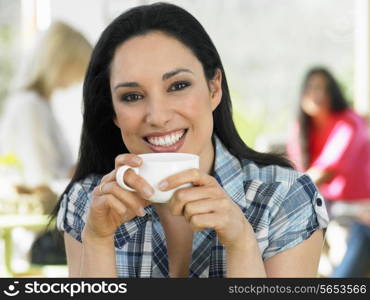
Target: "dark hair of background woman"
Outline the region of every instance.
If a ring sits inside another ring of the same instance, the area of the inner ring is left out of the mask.
[[[348,108],[349,106],[341,90],[339,85],[334,77],[326,68],[322,67],[314,67],[309,70],[306,74],[302,85],[301,94],[301,101],[306,90],[309,80],[315,75],[319,75],[323,76],[326,80],[326,85],[327,93],[329,97],[330,101],[330,108],[331,112],[339,112],[344,110]],[[311,117],[305,113],[300,104],[299,109],[299,119],[298,119],[300,131],[299,132],[299,136],[300,150],[302,154],[303,162],[303,166],[306,170],[308,168],[310,161],[308,150],[309,128]]]
[[[190,48],[203,66],[205,76],[208,80],[212,80],[218,67],[222,73],[222,101],[213,113],[214,121],[214,131],[229,151],[239,159],[245,158],[253,161],[258,164],[267,165],[273,164],[291,168],[289,161],[282,156],[265,153],[259,153],[246,146],[240,137],[232,120],[231,100],[224,70],[218,53],[210,38],[202,26],[190,13],[175,5],[164,3],[157,3],[150,5],[144,5],[131,9],[117,17],[103,32],[93,51],[84,82],[83,93],[84,104],[83,121],[79,159],[74,177],[64,193],[68,192],[73,183],[91,174],[107,174],[114,168],[114,160],[117,155],[128,152],[121,136],[120,131],[113,122],[114,116],[109,81],[110,65],[117,47],[130,38],[147,33],[154,30],[158,30],[174,37]],[[60,200],[53,213],[54,217],[59,208]]]

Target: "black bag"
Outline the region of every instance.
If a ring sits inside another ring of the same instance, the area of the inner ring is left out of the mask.
[[[38,236],[38,237],[34,242],[31,248],[31,263],[41,265],[66,265],[67,263],[63,236],[56,229],[52,229],[45,232]]]

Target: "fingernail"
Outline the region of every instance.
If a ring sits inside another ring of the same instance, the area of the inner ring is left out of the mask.
[[[168,185],[168,182],[165,180],[161,181],[158,185],[159,189],[161,190],[165,189]]]
[[[144,208],[141,207],[139,210],[139,214],[142,218],[143,217],[146,215],[146,210],[145,212]]]
[[[133,160],[134,163],[139,164],[141,163],[142,159],[139,157],[134,157]]]
[[[153,193],[151,189],[147,187],[145,187],[144,186],[143,191],[147,198],[150,198],[151,197]]]

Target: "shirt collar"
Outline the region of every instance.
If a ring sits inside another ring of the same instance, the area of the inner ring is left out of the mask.
[[[237,158],[229,152],[218,137],[214,134],[215,148],[215,160],[213,176],[214,176],[232,200],[242,208],[245,208],[246,205],[244,187],[244,183],[246,179],[242,167],[241,163],[238,158]]]

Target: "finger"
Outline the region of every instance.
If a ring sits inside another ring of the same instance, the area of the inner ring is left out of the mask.
[[[183,188],[176,190],[169,203],[170,212],[174,215],[178,216],[183,214],[184,207],[190,202],[208,198],[213,198],[217,197],[217,191],[214,187],[205,186],[195,187]]]
[[[98,196],[102,196],[103,194],[102,189],[105,184],[112,181],[115,181],[115,178],[116,170],[114,170],[104,176],[102,178],[99,184],[95,187],[93,191],[93,195]]]
[[[125,204],[114,196],[110,194],[106,194],[102,196],[101,197],[104,202],[104,206],[105,205],[110,208],[120,216],[122,217],[126,214],[128,209],[127,208]]]
[[[148,199],[153,195],[154,191],[154,190],[148,182],[142,177],[136,174],[132,169],[128,169],[125,173],[123,179],[126,185],[127,185],[133,189],[144,199]]]
[[[206,214],[200,214],[194,215],[190,218],[189,222],[193,230],[197,232],[202,231],[209,228],[214,230],[217,226],[219,217],[214,213],[208,213]]]
[[[124,165],[128,165],[133,167],[137,167],[141,165],[142,161],[142,158],[136,154],[126,153],[127,154],[122,154],[117,156],[115,159],[115,169],[116,169],[120,166]]]
[[[119,185],[115,182],[107,182],[102,188],[102,190],[104,194],[110,194],[114,196],[119,200],[124,203],[125,207],[126,206],[133,211],[136,215],[141,216],[145,215],[144,207],[150,205],[150,202],[146,200],[141,198],[136,194],[132,192],[125,190],[118,186]]]
[[[189,223],[191,218],[191,217],[198,214],[206,214],[215,212],[215,203],[218,201],[214,199],[204,199],[202,200],[198,200],[191,202],[187,203],[184,207],[184,211],[183,214],[185,218]]]
[[[100,184],[102,184],[106,183],[110,181],[115,181],[116,179],[116,177],[117,169],[115,169],[113,170],[107,174],[103,176],[100,182]],[[133,167],[135,167],[134,165]]]
[[[215,179],[211,176],[207,174],[199,169],[194,168],[192,169],[186,170],[175,174],[166,178],[160,182],[158,186],[160,190],[164,191],[172,189],[184,184],[190,183],[196,186],[215,184]]]

